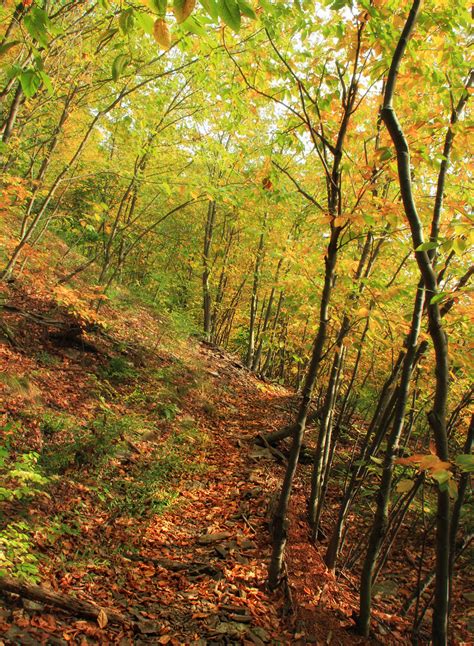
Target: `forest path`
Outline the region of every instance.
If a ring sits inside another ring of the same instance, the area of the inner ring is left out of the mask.
[[[161,571],[161,593],[157,600],[159,618],[166,622],[170,635],[180,643],[213,644],[295,644],[318,643],[344,644],[367,643],[362,639],[340,627],[350,625],[353,598],[344,597],[337,583],[327,574],[317,551],[307,542],[307,527],[301,513],[292,510],[291,542],[287,553],[292,573],[288,572],[289,589],[269,595],[265,585],[270,549],[269,522],[271,501],[279,491],[283,469],[269,450],[256,445],[255,440],[259,433],[275,430],[287,423],[294,408],[294,393],[277,385],[263,382],[247,371],[231,356],[202,342],[196,348],[195,362],[211,382],[213,405],[202,413],[202,401],[187,400],[186,410],[194,416],[207,440],[194,459],[206,465],[206,470],[180,486],[179,504],[171,511],[150,524],[141,544],[141,554],[148,563],[158,556],[181,562],[196,563],[196,569],[171,575]],[[302,484],[296,484],[298,506],[305,509]],[[319,603],[325,593],[332,605],[332,613]]]
[[[216,644],[241,643],[295,643],[291,622],[281,619],[284,600],[281,594],[269,595],[265,588],[266,570],[269,553],[268,527],[269,509],[269,493],[275,486],[275,461],[269,450],[254,445],[255,438],[259,432],[276,428],[287,419],[290,393],[283,388],[262,383],[252,376],[231,357],[205,344],[198,344],[193,361],[210,386],[204,389],[212,393],[212,405],[202,400],[203,392],[186,400],[186,410],[198,423],[204,442],[194,455],[194,460],[206,468],[181,482],[178,503],[173,509],[151,523],[142,539],[141,555],[197,564],[194,569],[177,573],[161,572],[166,578],[160,582],[163,592],[157,600],[160,619],[167,623],[170,636],[182,643]]]

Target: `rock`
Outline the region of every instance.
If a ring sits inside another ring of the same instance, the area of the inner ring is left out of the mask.
[[[270,450],[266,448],[255,447],[251,452],[250,451],[249,457],[255,460],[262,459],[273,459],[273,456]]]
[[[218,556],[223,559],[227,559],[228,553],[224,546],[222,545],[216,545],[214,548]]]
[[[31,600],[27,599],[23,599],[22,603],[24,608],[28,611],[33,612],[43,612],[45,608],[44,604]]]
[[[222,604],[221,606],[221,610],[225,612],[230,612],[236,614],[246,615],[247,614],[247,610],[245,607],[236,605],[228,604]]]
[[[214,542],[218,542],[228,538],[231,536],[231,532],[219,532],[212,534],[204,534],[198,538],[198,543],[202,545],[210,544]]]
[[[230,622],[220,622],[214,629],[216,633],[221,634],[229,635],[231,637],[240,637],[247,632],[248,628],[244,623]]]
[[[259,626],[253,626],[251,632],[264,642],[268,642],[270,641],[270,637],[265,629]]]
[[[228,616],[232,621],[244,623],[250,623],[252,619],[250,615],[244,614],[229,614]]]
[[[162,627],[156,623],[151,621],[144,620],[137,623],[136,630],[140,633],[146,635],[151,635],[160,634]]]
[[[249,631],[246,636],[250,640],[257,646],[264,646],[265,642],[260,639],[257,635],[255,635],[253,631]]]
[[[249,550],[255,549],[258,547],[257,546],[254,541],[247,539],[246,539],[242,541],[241,546],[242,549]]]

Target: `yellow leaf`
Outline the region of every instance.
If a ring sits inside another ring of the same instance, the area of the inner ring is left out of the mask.
[[[342,227],[346,224],[347,220],[347,218],[342,216],[337,216],[339,217],[335,217],[333,222],[335,227]]]
[[[97,618],[97,622],[100,628],[102,629],[106,627],[108,623],[108,618],[106,612],[102,609],[101,609],[98,614]]]
[[[405,493],[411,490],[411,489],[413,485],[413,481],[409,479],[404,479],[399,482],[396,487],[396,491],[399,493]]]

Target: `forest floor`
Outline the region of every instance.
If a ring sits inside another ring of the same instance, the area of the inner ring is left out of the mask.
[[[278,489],[284,468],[270,452],[254,443],[256,436],[287,423],[294,405],[294,393],[253,377],[234,357],[197,340],[176,339],[161,318],[135,303],[119,309],[106,304],[100,313],[107,322],[105,335],[96,331],[78,340],[60,337],[50,321],[73,325],[77,319],[27,282],[3,288],[3,298],[14,309],[4,317],[11,340],[0,343],[3,442],[9,452],[2,466],[5,480],[17,485],[15,498],[3,502],[0,535],[0,568],[7,574],[28,579],[46,589],[93,602],[106,610],[96,621],[3,592],[0,610],[0,633],[5,644],[146,644],[301,644],[306,643],[343,644],[364,642],[349,631],[355,596],[326,572],[316,549],[308,546],[304,520],[294,513],[288,559],[288,584],[286,592],[269,593],[264,585],[270,549],[268,524],[271,501]],[[31,498],[35,469],[48,479]],[[20,495],[22,477],[11,473],[20,465],[26,473],[24,484],[31,489],[26,496]],[[106,617],[109,608],[122,613],[126,622],[116,625]]]
[[[0,634],[4,644],[280,644],[348,644],[369,643],[353,632],[357,598],[357,581],[348,577],[337,580],[325,568],[318,548],[308,544],[303,481],[298,479],[294,492],[287,557],[287,586],[270,595],[265,584],[270,548],[269,521],[271,507],[280,486],[284,466],[271,451],[254,443],[258,434],[276,430],[292,418],[296,400],[293,391],[260,380],[245,369],[235,356],[178,332],[157,312],[131,298],[102,305],[100,326],[79,337],[63,333],[82,323],[80,300],[70,291],[68,308],[51,298],[51,286],[32,275],[3,288],[1,296],[11,309],[5,313],[0,348],[0,410],[4,451],[0,465],[1,479],[15,494],[0,504],[0,571],[51,591],[92,602],[105,610],[95,620],[5,592],[0,595]],[[389,616],[380,614],[372,643],[407,643]],[[114,622],[110,610],[121,613],[123,621]]]

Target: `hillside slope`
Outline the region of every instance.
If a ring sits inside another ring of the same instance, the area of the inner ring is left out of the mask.
[[[328,643],[356,643],[340,626],[350,626],[351,597],[318,568],[312,574],[311,590],[302,574],[297,540],[289,552],[289,563],[294,565],[286,592],[270,595],[265,589],[266,565],[269,554],[269,508],[283,469],[269,450],[254,445],[257,434],[286,424],[294,395],[280,386],[264,383],[244,369],[236,358],[197,340],[180,338],[169,322],[138,302],[107,304],[101,309],[101,325],[84,322],[80,288],[75,287],[81,306],[62,307],[28,279],[3,287],[5,310],[0,348],[4,455],[1,469],[6,488],[14,493],[2,501],[1,569],[6,574],[63,594],[93,602],[106,610],[97,622],[3,592],[5,605],[0,614],[0,627],[5,643],[160,643],[164,644],[297,643],[322,639]],[[125,623],[108,621],[107,610],[120,611]],[[338,610],[329,615],[324,609],[327,602]],[[313,559],[302,536],[306,559]],[[304,524],[295,519],[295,531]]]

